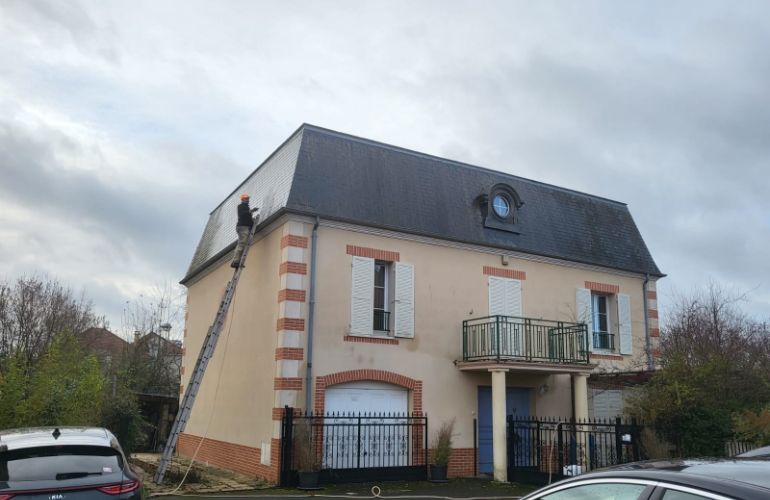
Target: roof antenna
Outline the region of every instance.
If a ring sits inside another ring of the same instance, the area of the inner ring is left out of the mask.
[[[55,429],[52,434],[55,440],[61,435],[59,428],[55,428]]]

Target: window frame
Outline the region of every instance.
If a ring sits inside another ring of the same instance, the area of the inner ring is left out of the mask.
[[[620,335],[618,318],[613,315],[613,311],[617,309],[617,299],[615,294],[602,293],[591,290],[591,331],[593,342],[593,350],[600,352],[615,353],[619,351],[619,347]],[[597,342],[597,335],[605,335],[609,345],[608,347],[600,346],[601,342]],[[599,330],[600,317],[603,313],[606,324],[606,331]],[[597,311],[599,299],[604,299],[605,310],[604,313]]]
[[[373,299],[372,303],[373,315],[372,336],[392,336],[392,328],[390,324],[390,315],[391,311],[389,306],[390,288],[392,281],[390,274],[393,272],[393,263],[389,261],[378,260],[374,260]],[[382,290],[383,288],[383,307],[381,309],[376,306],[376,290],[381,287],[377,283],[377,267],[381,265],[384,269],[383,275],[384,275]],[[384,330],[376,329],[376,313],[379,311],[385,315],[388,319],[384,322],[389,329]]]

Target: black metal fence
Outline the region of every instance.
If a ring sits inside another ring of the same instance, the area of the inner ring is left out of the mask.
[[[369,413],[347,414],[302,415],[286,406],[282,420],[280,481],[282,486],[296,485],[296,474],[299,468],[307,468],[310,462],[314,469],[320,471],[319,482],[324,483],[389,480],[427,480],[428,434],[428,418],[421,414],[379,414]]]
[[[542,483],[580,474],[600,468],[642,459],[640,444],[641,426],[634,421],[624,422],[619,418],[612,420],[565,420],[541,418],[516,418],[510,415],[507,422],[509,479],[513,480]]]

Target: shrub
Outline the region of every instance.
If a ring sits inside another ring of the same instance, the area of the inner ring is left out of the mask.
[[[299,472],[312,472],[320,470],[320,464],[314,443],[313,434],[313,428],[309,419],[295,419],[293,429],[293,452],[295,464]]]
[[[443,422],[435,435],[433,445],[433,461],[435,465],[442,466],[447,466],[449,462],[452,446],[452,437],[455,420],[453,419],[447,422]]]

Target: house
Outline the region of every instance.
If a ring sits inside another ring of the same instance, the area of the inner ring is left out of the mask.
[[[183,354],[183,349],[180,341],[170,339],[151,331],[143,336],[136,332],[133,345],[136,351],[144,358],[146,367],[150,373],[147,384],[143,393],[176,398],[180,379]]]
[[[96,356],[105,372],[109,370],[113,363],[121,359],[125,352],[129,344],[123,339],[105,328],[99,327],[92,327],[83,331],[76,337],[82,349],[91,354]]]
[[[233,270],[228,265],[235,239],[234,225],[239,194],[246,191],[262,213],[226,326],[199,392],[189,423],[178,441],[178,452],[189,457],[199,448],[197,459],[276,482],[279,472],[281,417],[285,406],[316,412],[380,412],[428,414],[433,430],[442,422],[455,418],[454,448],[450,464],[450,475],[472,475],[476,469],[506,480],[505,415],[589,417],[588,377],[594,373],[646,370],[653,366],[657,345],[656,281],[664,276],[655,264],[625,204],[603,198],[304,124],[212,211],[183,283],[188,288],[182,383],[186,383]]]
[[[151,331],[144,335],[135,332],[132,352],[135,357],[134,362],[137,366],[141,366],[142,375],[139,380],[140,386],[136,388],[142,414],[152,427],[152,433],[148,436],[147,443],[148,448],[152,450],[159,450],[166,440],[178,408],[178,392],[181,376],[183,349],[180,341],[170,339],[163,335]]]

